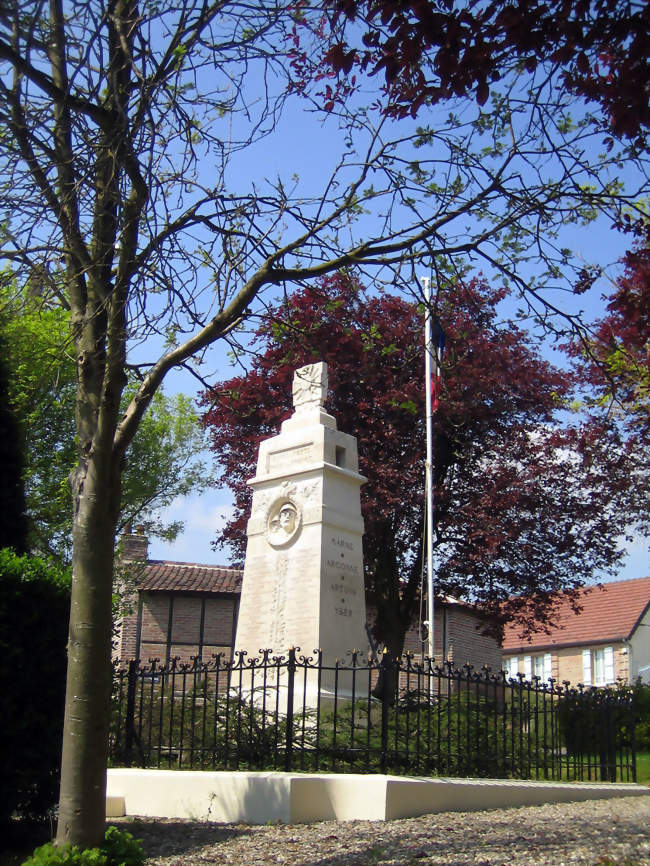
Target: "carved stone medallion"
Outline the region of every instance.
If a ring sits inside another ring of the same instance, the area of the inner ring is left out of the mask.
[[[302,515],[301,510],[295,502],[286,497],[280,497],[274,501],[268,510],[266,536],[271,547],[280,548],[288,546],[296,537],[300,529],[302,521]]]

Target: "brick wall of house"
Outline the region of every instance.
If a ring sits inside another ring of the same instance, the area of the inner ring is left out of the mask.
[[[569,682],[574,686],[583,682],[583,664],[582,653],[586,646],[571,646],[567,647],[555,647],[544,650],[523,650],[517,653],[504,653],[504,663],[514,656],[518,659],[518,671],[524,675],[524,656],[530,656],[534,657],[550,652],[552,661],[552,676],[558,683]],[[614,653],[614,676],[616,680],[629,681],[629,655],[627,649],[623,643],[611,643],[605,644],[595,644],[589,647],[592,651],[606,646],[612,646]]]
[[[234,639],[235,619],[238,603],[238,598],[217,598],[213,599],[206,599],[206,609],[204,633],[204,644],[209,645],[226,646],[231,647]]]
[[[122,608],[125,612],[115,626],[115,636],[113,642],[113,657],[114,661],[120,660],[126,662],[137,656],[138,609],[138,595],[131,583],[123,579],[118,567],[116,571],[117,584]]]
[[[144,661],[154,657],[165,663],[171,658],[179,658],[182,663],[189,663],[193,657],[200,656],[203,661],[209,661],[214,654],[223,653],[230,658],[234,635],[234,624],[238,597],[197,595],[180,593],[142,592],[140,598],[139,624],[140,634],[140,648],[139,657]]]
[[[501,670],[502,662],[501,651],[496,640],[492,637],[484,635],[476,626],[482,623],[469,609],[458,606],[452,606],[449,610],[447,633],[447,643],[449,660],[456,667],[460,667],[466,663],[470,664],[475,668],[479,669],[486,664],[492,671],[497,672]]]
[[[426,626],[421,631],[416,621],[406,633],[404,645],[405,652],[412,652],[418,661],[422,655],[428,655],[428,642]],[[443,615],[441,610],[437,609],[434,612],[434,659],[438,662],[444,660],[443,639]]]
[[[571,647],[559,648],[552,653],[557,660],[557,678],[560,682],[569,681],[573,686],[583,681],[582,651],[587,647]],[[629,675],[627,655],[622,654],[623,644],[619,643],[608,643],[614,650],[614,678],[627,680]],[[598,644],[594,645],[593,649],[599,648]]]
[[[141,593],[141,641],[157,643],[165,643],[168,637],[170,596],[165,594]]]
[[[118,626],[116,639],[114,643],[114,653],[113,655],[115,660],[129,661],[137,656],[137,609],[123,617]]]
[[[582,648],[578,647],[569,647],[552,651],[554,675],[556,674],[558,682],[570,681],[573,685],[583,682]]]
[[[509,667],[510,661],[513,657],[512,653],[503,653],[503,660],[504,670],[507,666],[510,675],[513,676],[517,673],[525,674],[525,668],[524,657],[529,655],[533,659],[538,656],[544,656],[546,651],[526,650],[513,655],[517,659],[517,671],[510,671]],[[558,671],[559,670],[557,653],[554,650],[551,654],[551,670],[550,677],[559,682]]]
[[[456,668],[469,662],[476,670],[486,665],[493,671],[501,671],[501,651],[495,639],[481,633],[480,628],[482,621],[471,609],[456,604],[437,607],[434,612],[434,657],[437,663],[448,661]],[[413,652],[418,659],[424,649],[416,622],[407,633],[405,641],[405,650]],[[425,656],[428,651],[426,642],[424,646]]]

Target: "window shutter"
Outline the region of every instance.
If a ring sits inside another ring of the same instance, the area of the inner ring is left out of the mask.
[[[529,681],[532,680],[532,656],[524,656],[524,671],[525,679]]]
[[[543,681],[546,682],[552,677],[552,657],[551,653],[545,653],[543,663]]]
[[[591,671],[592,667],[591,662],[591,650],[583,650],[582,655],[583,679],[583,684],[590,686],[592,683],[592,675]]]
[[[613,647],[604,647],[605,677],[605,683],[612,683],[615,681],[614,670],[614,656]]]

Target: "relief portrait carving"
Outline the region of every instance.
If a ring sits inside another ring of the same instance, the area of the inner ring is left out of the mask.
[[[291,543],[299,531],[301,523],[301,513],[298,507],[293,501],[283,498],[273,503],[268,513],[267,524],[267,541],[274,547],[283,547]]]

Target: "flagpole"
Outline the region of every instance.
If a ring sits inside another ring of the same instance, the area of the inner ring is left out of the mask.
[[[431,281],[429,277],[422,277],[421,281],[424,292],[425,304],[425,391],[426,423],[426,461],[425,465],[426,539],[427,593],[427,611],[428,655],[430,659],[434,659],[434,591],[433,568],[433,447],[432,374],[432,355],[430,293]]]

